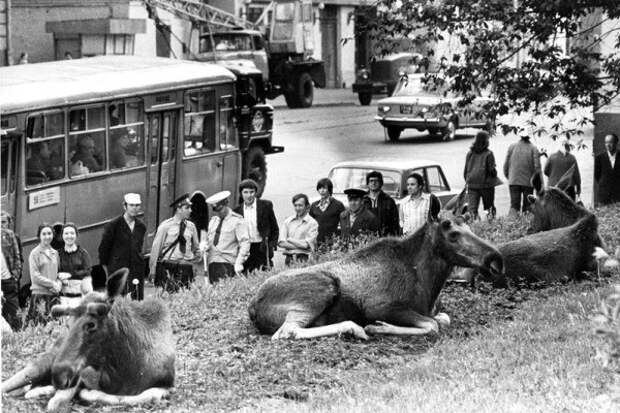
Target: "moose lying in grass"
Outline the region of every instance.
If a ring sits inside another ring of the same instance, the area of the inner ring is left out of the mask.
[[[56,411],[77,394],[82,399],[89,402],[100,402],[106,404],[137,404],[158,400],[167,396],[174,383],[175,346],[170,315],[163,302],[156,300],[136,302],[118,296],[125,286],[128,270],[124,268],[115,272],[108,281],[106,293],[93,292],[87,295],[77,307],[54,306],[52,312],[55,316],[71,315],[68,332],[59,338],[50,349],[2,384],[1,391],[7,393],[32,383],[32,389],[25,394],[27,398],[55,394],[48,403],[48,411]]]
[[[598,227],[597,219],[593,214],[589,214],[572,225],[547,231],[540,232],[501,244],[497,247],[505,259],[505,271],[504,278],[489,273],[482,270],[481,273],[487,277],[493,279],[495,286],[502,287],[506,286],[508,279],[515,280],[523,280],[531,282],[555,282],[565,277],[573,279],[579,277],[582,272],[596,269],[596,263],[593,256],[596,247],[600,247],[600,238],[597,231]]]
[[[273,334],[272,338],[311,338],[346,333],[367,340],[367,333],[376,334],[422,335],[438,330],[439,324],[450,324],[447,315],[436,312],[435,302],[453,266],[476,267],[495,274],[503,272],[503,260],[497,249],[471,232],[467,227],[447,219],[439,223],[428,224],[405,239],[389,238],[381,239],[341,259],[313,265],[305,268],[288,270],[275,275],[265,281],[249,306],[249,317],[263,334]]]
[[[541,177],[537,173],[532,179],[532,183],[535,190],[535,195],[529,195],[528,198],[532,215],[531,225],[528,231],[530,233],[545,231],[572,225],[580,219],[593,214],[582,206],[573,201],[564,191],[565,187],[571,181],[563,180],[558,181],[558,186],[550,187],[543,187]]]

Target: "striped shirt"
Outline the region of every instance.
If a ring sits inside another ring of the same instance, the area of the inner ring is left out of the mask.
[[[423,226],[427,222],[430,206],[430,194],[426,193],[422,193],[421,196],[414,198],[410,196],[401,202],[399,206],[399,213],[400,225],[403,230],[403,234],[405,235],[413,233]]]

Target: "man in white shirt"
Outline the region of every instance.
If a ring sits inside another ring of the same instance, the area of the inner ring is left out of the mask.
[[[310,255],[316,249],[316,241],[318,234],[318,222],[308,214],[310,204],[308,198],[305,194],[297,194],[292,199],[293,204],[295,211],[295,215],[288,217],[285,221],[280,236],[280,240],[278,246],[284,249],[285,261],[286,266],[300,261],[304,262],[308,260]]]
[[[407,179],[406,183],[409,196],[400,203],[399,210],[399,216],[400,224],[404,236],[412,234],[422,227],[428,222],[436,220],[441,206],[440,202],[437,197],[430,193],[424,192],[425,186],[424,178],[419,173],[413,173]]]
[[[244,265],[244,271],[248,272],[258,269],[267,268],[272,266],[272,258],[279,236],[279,229],[273,208],[273,204],[269,200],[258,199],[256,196],[258,189],[257,183],[251,179],[244,179],[239,186],[240,194],[243,202],[233,210],[243,217],[248,226],[250,241],[250,254]]]

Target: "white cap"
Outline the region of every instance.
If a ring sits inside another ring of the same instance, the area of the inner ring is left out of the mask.
[[[222,191],[210,196],[210,197],[206,199],[207,204],[214,205],[226,199],[231,195],[230,191],[224,190],[226,191]]]
[[[140,194],[136,193],[128,193],[124,195],[124,199],[125,203],[130,204],[141,204],[141,199]]]

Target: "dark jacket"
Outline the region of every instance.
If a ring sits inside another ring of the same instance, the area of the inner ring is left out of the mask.
[[[272,201],[256,199],[257,217],[257,228],[260,235],[263,239],[263,241],[268,240],[269,256],[271,258],[276,248],[279,237],[279,227],[274,213]],[[244,212],[243,203],[234,209],[235,212],[242,216]]]
[[[617,152],[614,167],[612,168],[607,152],[606,151],[601,154],[597,155],[594,160],[594,178],[597,185],[597,202],[600,204],[607,204],[615,202],[620,202],[620,151]]]
[[[341,213],[340,217],[341,235],[344,240],[348,241],[351,237],[355,237],[365,232],[375,233],[379,231],[379,221],[375,215],[363,206],[359,213],[352,226],[350,224],[350,211],[348,209]]]
[[[345,206],[338,200],[333,197],[325,211],[321,211],[319,206],[320,200],[316,201],[312,203],[308,214],[318,222],[318,230],[317,243],[320,244],[328,240],[337,233],[341,213],[345,211]]]
[[[135,220],[134,230],[131,231],[123,216],[121,216],[109,222],[105,227],[101,242],[98,249],[100,264],[108,266],[108,274],[111,274],[119,268],[126,267],[130,270],[131,277],[136,277],[143,278],[145,271],[145,261],[142,253],[143,243],[146,231],[146,227],[144,223],[138,219]]]
[[[368,195],[364,197],[363,201],[367,210],[371,212],[377,217],[379,224],[379,232],[381,236],[395,235],[399,235],[399,218],[397,205],[393,199],[383,191],[380,191],[377,198],[377,208],[372,208],[372,200]]]
[[[577,194],[581,194],[581,180],[579,168],[575,156],[570,153],[563,154],[560,150],[550,156],[545,165],[544,169],[544,173],[548,178],[547,186],[556,186],[565,173],[569,171],[572,166],[574,170],[572,178],[572,182]]]
[[[468,187],[473,189],[492,188],[496,186],[497,178],[497,174],[496,165],[493,152],[488,149],[486,149],[481,152],[476,152],[471,150],[467,153],[464,171],[464,175],[465,181]]]

